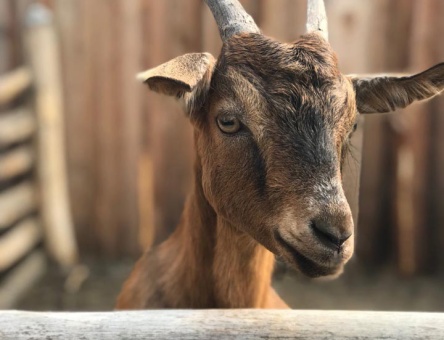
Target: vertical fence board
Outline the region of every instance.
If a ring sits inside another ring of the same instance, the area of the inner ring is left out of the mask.
[[[430,182],[433,165],[436,155],[431,153],[431,149],[439,154],[443,152],[439,148],[432,148],[433,122],[433,110],[438,104],[437,100],[412,106],[405,112],[410,128],[406,137],[413,153],[413,164],[412,195],[411,200],[414,213],[413,231],[410,235],[412,246],[410,251],[413,255],[412,259],[414,265],[412,269],[405,274],[413,274],[436,269],[437,265],[434,255],[440,251],[432,248],[433,242],[433,212],[432,191],[435,187],[434,183]],[[444,53],[439,50],[441,45],[437,29],[441,22],[444,7],[440,1],[426,0],[414,4],[413,26],[410,50],[410,69],[417,72],[430,67],[434,64],[444,60]],[[398,242],[402,245],[403,240],[399,237]],[[442,115],[444,111],[437,113]]]
[[[124,57],[120,57],[121,69],[121,84],[117,85],[123,101],[119,111],[121,119],[120,131],[118,139],[120,146],[121,160],[120,165],[121,189],[120,187],[121,213],[118,238],[123,242],[122,253],[137,254],[141,252],[135,246],[138,242],[138,229],[139,225],[138,202],[138,163],[140,151],[141,133],[140,119],[141,113],[141,101],[144,88],[135,80],[135,74],[141,70],[142,42],[141,31],[140,0],[120,2],[121,20],[118,25],[122,35],[121,46],[118,53],[122,53]]]
[[[86,0],[73,1],[55,0],[54,6],[61,46],[63,79],[64,83],[64,95],[66,122],[67,144],[67,158],[70,193],[74,222],[81,252],[92,252],[98,249],[99,237],[93,225],[96,186],[94,178],[95,142],[94,110],[90,109],[96,97],[95,76],[95,62],[91,47],[94,43],[94,37],[91,33],[94,29],[94,22],[93,3]]]
[[[430,155],[433,159],[432,172],[429,185],[431,190],[432,218],[433,227],[432,236],[433,253],[431,254],[437,269],[444,271],[444,251],[442,251],[444,240],[444,152],[444,97],[434,99],[431,105],[433,110],[432,115],[432,135]],[[444,20],[441,19],[444,12],[444,1],[437,0],[432,3],[433,9],[436,13],[433,26],[434,27],[433,40],[431,47],[431,51],[433,62],[442,62],[444,58],[444,44],[442,44],[442,37],[444,34]]]

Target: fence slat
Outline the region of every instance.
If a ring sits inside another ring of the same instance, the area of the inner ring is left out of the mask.
[[[26,90],[31,84],[32,78],[30,70],[26,67],[21,67],[0,77],[0,105],[4,105],[12,101]]]
[[[422,338],[433,339],[441,339],[444,331],[444,314],[434,313],[370,312],[346,311],[303,311],[291,310],[287,311],[267,310],[158,310],[154,311],[83,313],[48,313],[13,311],[0,312],[0,338],[5,339],[78,339],[134,339],[255,339],[262,338],[285,339],[324,339],[328,338],[345,339],[418,339]]]
[[[35,154],[29,146],[25,146],[13,150],[9,152],[4,155],[0,156],[0,181],[2,182],[21,175],[25,173],[31,169],[35,159]]]
[[[18,261],[38,243],[41,239],[42,235],[40,226],[36,218],[31,218],[22,222],[0,238],[0,272],[9,268]]]
[[[17,108],[19,109],[11,110],[0,115],[0,148],[3,148],[13,144],[18,143],[27,139],[31,137],[36,130],[36,122],[34,116],[31,111],[25,108]]]
[[[10,226],[21,218],[37,209],[37,199],[35,189],[31,183],[26,182],[17,186],[2,192],[0,195],[0,230]]]

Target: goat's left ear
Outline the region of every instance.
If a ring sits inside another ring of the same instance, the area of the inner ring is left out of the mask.
[[[215,63],[215,59],[210,53],[190,53],[175,58],[159,66],[138,74],[137,78],[148,85],[151,90],[167,95],[176,97],[184,102],[186,110],[190,113],[199,108],[198,106],[203,104],[206,93],[208,92]]]
[[[438,94],[444,90],[444,63],[441,63],[421,73],[415,75],[398,77],[386,76],[362,77],[354,76],[350,76],[355,90],[356,96],[357,109],[359,113],[381,113],[393,111],[399,108],[404,108],[413,102],[428,99]]]

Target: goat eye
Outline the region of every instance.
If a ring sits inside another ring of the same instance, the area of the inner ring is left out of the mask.
[[[240,130],[241,125],[239,120],[237,118],[228,116],[220,116],[216,118],[218,126],[222,132],[226,133],[231,134],[235,133]]]

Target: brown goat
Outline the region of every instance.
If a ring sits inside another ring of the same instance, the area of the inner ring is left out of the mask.
[[[382,77],[364,78],[341,75],[336,57],[327,40],[325,9],[322,0],[309,2],[307,33],[294,43],[281,43],[264,36],[237,1],[223,0],[206,0],[218,24],[224,44],[218,60],[205,53],[186,54],[144,73],[140,77],[152,90],[177,97],[185,103],[186,111],[193,126],[196,152],[194,189],[188,198],[179,226],[170,238],[156,248],[147,251],[136,264],[118,299],[117,309],[169,308],[280,308],[287,307],[270,286],[275,254],[309,277],[338,276],[353,253],[353,219],[342,186],[342,164],[358,113],[387,112],[436,95],[444,88],[444,64],[440,64],[422,73],[407,77]]]

